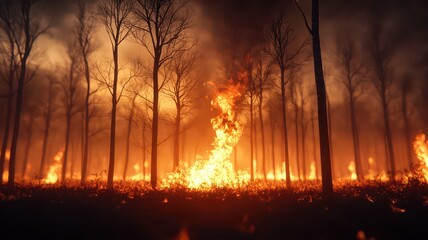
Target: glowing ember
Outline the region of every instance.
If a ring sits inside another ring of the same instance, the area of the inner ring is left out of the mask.
[[[353,161],[351,161],[348,166],[348,169],[351,175],[350,178],[352,180],[356,180],[357,178],[356,172],[355,169],[355,162]]]
[[[235,85],[230,85],[226,88],[221,90],[215,98],[211,102],[212,107],[219,110],[221,113],[210,121],[215,132],[215,137],[208,160],[205,160],[201,158],[197,159],[194,165],[188,168],[182,166],[176,171],[167,175],[162,182],[162,187],[169,187],[172,185],[178,185],[185,186],[192,189],[209,189],[213,187],[223,187],[234,188],[239,186],[248,182],[250,178],[250,173],[242,171],[235,172],[232,164],[230,158],[233,151],[233,147],[237,144],[243,131],[243,126],[236,118],[235,112],[236,102],[242,97],[241,93],[244,89],[240,83]]]
[[[48,184],[53,184],[57,182],[59,178],[60,172],[60,170],[62,167],[63,150],[61,150],[57,152],[53,159],[54,159],[54,161],[51,166],[50,166],[46,177],[43,181]]]
[[[416,171],[423,177],[425,181],[428,181],[428,142],[426,138],[425,134],[421,133],[417,135],[416,136],[413,145],[415,154],[419,160],[419,163]]]

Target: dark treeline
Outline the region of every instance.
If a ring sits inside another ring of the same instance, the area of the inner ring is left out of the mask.
[[[288,186],[295,180],[328,179],[330,166],[334,179],[349,179],[353,172],[358,181],[380,175],[399,176],[401,172],[413,168],[416,160],[412,148],[413,137],[418,131],[427,131],[428,81],[428,32],[424,1],[325,1],[321,1],[319,7],[319,37],[317,33],[317,1],[258,1],[118,0],[96,1],[1,0],[0,15],[0,78],[0,130],[1,135],[0,176],[11,184],[28,178],[45,179],[57,152],[63,153],[59,175],[62,183],[71,178],[80,180],[83,185],[87,179],[106,177],[110,188],[115,180],[129,180],[138,175],[155,187],[164,174],[178,168],[182,163],[193,164],[197,154],[205,155],[213,136],[210,120],[216,113],[210,111],[210,101],[216,85],[245,76],[247,86],[245,100],[238,108],[238,120],[245,124],[244,133],[235,149],[233,160],[236,169],[250,170],[252,179],[285,179]]]

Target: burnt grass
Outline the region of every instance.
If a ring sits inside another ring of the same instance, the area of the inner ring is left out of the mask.
[[[369,239],[424,239],[428,233],[428,184],[413,179],[408,183],[392,183],[372,182],[341,184],[335,187],[335,195],[323,196],[320,191],[320,183],[299,183],[290,190],[276,184],[266,186],[261,190],[253,186],[237,190],[223,189],[216,189],[209,192],[196,192],[178,188],[153,191],[149,187],[134,183],[117,183],[114,191],[107,190],[101,185],[91,185],[83,188],[73,183],[49,186],[37,184],[18,185],[12,188],[4,186],[0,188],[0,239],[198,239],[357,239],[357,235]]]

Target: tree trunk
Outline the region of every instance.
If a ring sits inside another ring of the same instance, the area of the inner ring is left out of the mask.
[[[10,133],[12,109],[13,97],[13,72],[11,75],[8,91],[7,106],[4,132],[1,151],[0,156],[0,186],[2,183],[2,178],[4,170],[4,166],[6,157],[6,152],[7,150],[9,137]]]
[[[254,145],[253,139],[254,141],[253,132],[253,95],[251,91],[250,100],[250,165],[251,177],[251,181],[254,181],[255,176],[254,175],[254,158],[253,154],[254,148],[253,143]],[[251,90],[252,92],[252,89]]]
[[[117,92],[118,74],[119,70],[118,63],[118,45],[116,41],[116,43],[113,51],[114,65],[113,87],[112,92],[112,105],[111,120],[110,147],[110,151],[108,171],[108,178],[107,185],[108,189],[113,189],[114,172],[115,160],[115,147],[116,119],[117,97]]]
[[[142,133],[142,137],[143,153],[142,160],[143,178],[145,182],[146,180],[146,150],[147,152],[146,146],[147,148],[146,141],[146,121],[147,120],[143,119]]]
[[[67,171],[68,154],[70,138],[71,120],[71,109],[69,109],[67,110],[66,123],[66,127],[65,142],[65,146],[63,156],[62,172],[61,177],[61,181],[63,185],[65,182],[66,175]]]
[[[263,170],[265,181],[266,179],[266,161],[265,142],[264,121],[263,120],[263,97],[262,78],[260,78],[259,91],[259,106],[258,104],[259,110],[260,128],[261,133],[262,157]]]
[[[318,114],[319,133],[320,141],[321,168],[322,174],[322,189],[323,193],[327,195],[333,193],[333,185],[332,181],[330,151],[329,132],[328,119],[326,103],[326,92],[324,79],[323,74],[323,69],[322,64],[320,40],[319,33],[319,0],[312,0],[312,35],[314,68],[316,87],[317,92]]]
[[[21,176],[22,180],[24,180],[27,168],[28,161],[30,148],[31,148],[31,144],[33,135],[33,130],[34,114],[32,113],[31,113],[30,120],[27,131],[27,142],[25,147],[24,160],[23,162]]]
[[[301,125],[301,140],[302,158],[302,171],[303,179],[305,182],[307,178],[306,171],[306,153],[305,142],[306,128],[304,120],[304,100],[303,95],[302,93],[301,100],[301,119],[300,117]]]
[[[300,182],[301,178],[301,174],[299,159],[299,136],[298,129],[299,131],[298,124],[298,107],[296,103],[294,115],[295,115],[294,124],[295,122],[295,134],[296,142],[295,140],[296,154],[295,152],[296,160],[297,172],[297,176]]]
[[[392,140],[392,135],[390,125],[389,114],[388,105],[386,99],[386,91],[383,91],[382,99],[382,103],[384,122],[384,127],[387,153],[388,153],[387,159],[389,159],[388,164],[389,162],[391,173],[390,172],[391,177],[391,181],[395,181],[396,170],[395,165],[395,159]]]
[[[123,181],[127,180],[126,179],[127,172],[129,163],[129,159],[130,143],[131,134],[133,117],[134,116],[135,104],[135,96],[132,100],[132,104],[128,121],[127,136],[126,144],[125,163],[123,175]]]
[[[319,180],[318,169],[319,169],[318,166],[316,144],[316,138],[315,127],[315,123],[314,125],[315,120],[312,108],[311,110],[311,124],[312,132],[313,150],[313,160],[315,165],[315,169],[316,179]]]
[[[26,46],[24,56],[21,62],[21,66],[20,73],[18,81],[18,88],[17,93],[16,108],[14,120],[14,125],[12,137],[11,148],[10,153],[9,168],[8,185],[12,187],[14,186],[15,178],[15,169],[16,157],[20,127],[20,123],[22,108],[23,98],[24,86],[24,82],[26,74],[26,64],[29,55],[28,48],[29,50],[28,36],[27,36],[26,42]]]
[[[158,80],[159,62],[160,53],[156,53],[153,67],[153,111],[152,126],[151,159],[151,185],[153,189],[156,189],[157,183],[157,165],[158,135],[158,127],[159,121],[158,123],[159,115],[158,111],[159,103],[159,84]]]
[[[275,130],[276,122],[274,119],[273,113],[271,114],[269,114],[270,120],[270,125],[271,141],[271,145],[272,163],[272,168],[274,179],[275,181],[276,177],[276,171],[275,154]]]
[[[85,106],[85,114],[84,127],[83,148],[83,153],[81,167],[81,185],[84,185],[86,180],[89,150],[89,127],[90,122],[89,109],[89,100],[91,92],[90,87],[90,78],[89,65],[87,57],[85,53],[83,53],[84,66],[85,70],[86,87]]]
[[[357,179],[360,181],[364,179],[363,171],[362,170],[362,166],[359,143],[359,137],[358,128],[356,120],[355,105],[354,98],[352,93],[351,92],[349,96],[350,98],[350,102],[349,100],[350,106],[351,123],[353,140],[354,154],[356,171]]]
[[[285,86],[285,77],[284,73],[285,69],[281,67],[281,88],[282,112],[283,131],[284,149],[285,166],[286,182],[286,187],[289,188],[291,187],[290,168],[289,159],[288,138],[287,128],[286,109]]]
[[[177,103],[176,106],[176,113],[175,122],[174,141],[174,158],[173,169],[175,170],[177,169],[179,165],[180,153],[180,140],[181,122],[181,107],[179,103]]]
[[[52,117],[52,113],[53,93],[53,81],[50,81],[49,85],[49,89],[48,102],[47,111],[45,117],[45,122],[43,138],[42,149],[41,161],[40,164],[38,178],[42,179],[44,175],[44,168],[48,143],[48,141],[50,133],[50,128]]]

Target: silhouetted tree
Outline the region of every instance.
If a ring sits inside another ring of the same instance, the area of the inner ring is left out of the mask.
[[[195,98],[195,94],[194,92],[198,82],[196,77],[192,76],[191,75],[197,56],[195,52],[189,53],[182,53],[172,60],[170,66],[173,76],[167,85],[165,92],[168,97],[174,102],[175,108],[175,116],[173,117],[174,127],[174,157],[173,165],[175,170],[179,166],[180,154],[180,137],[187,129],[191,125],[183,126],[183,122],[184,118],[188,118],[194,104]]]
[[[83,72],[86,88],[85,100],[84,113],[84,118],[83,147],[83,151],[81,167],[81,184],[85,183],[87,175],[87,170],[89,150],[90,121],[94,114],[94,110],[91,111],[91,97],[99,88],[93,89],[91,88],[91,84],[92,80],[90,74],[90,69],[89,58],[94,50],[93,42],[94,28],[94,14],[89,8],[88,3],[84,0],[78,0],[78,9],[77,18],[78,22],[75,31],[76,37],[78,41],[80,50],[80,56],[83,61]]]
[[[300,146],[299,133],[299,102],[298,90],[300,82],[298,82],[299,80],[295,75],[293,72],[290,77],[291,81],[290,88],[289,100],[294,109],[294,114],[295,136],[295,148],[296,146],[295,152],[296,160],[297,172],[297,176],[300,181],[301,179],[300,158],[300,151],[299,144]]]
[[[119,46],[128,36],[131,30],[128,24],[133,5],[131,1],[127,0],[108,0],[103,2],[98,8],[98,14],[101,21],[105,28],[108,35],[112,50],[113,60],[113,79],[111,82],[109,76],[101,78],[105,82],[112,97],[111,123],[110,132],[110,148],[108,174],[108,179],[107,184],[109,189],[113,189],[113,183],[115,159],[115,146],[116,124],[116,111],[118,102],[122,92],[118,94],[117,89],[119,78]]]
[[[280,13],[273,21],[270,28],[267,38],[268,45],[264,51],[272,58],[272,60],[279,69],[280,73],[280,83],[282,102],[282,123],[283,127],[285,163],[286,184],[287,188],[291,186],[289,157],[287,125],[286,108],[286,88],[285,71],[291,69],[300,65],[297,60],[302,54],[304,49],[307,44],[306,40],[304,41],[294,49],[292,45],[295,42],[294,29],[290,26],[284,13]]]
[[[53,115],[55,111],[55,93],[56,91],[55,86],[55,82],[51,77],[47,80],[49,81],[47,98],[45,102],[43,104],[42,116],[44,124],[43,125],[43,134],[42,149],[41,158],[38,175],[39,178],[43,178],[44,174],[44,170],[46,158],[46,155],[51,126],[53,118]]]
[[[27,112],[27,116],[24,115],[23,120],[24,120],[23,124],[25,129],[26,129],[26,143],[24,151],[24,155],[22,167],[21,172],[21,179],[24,180],[28,164],[29,154],[32,143],[34,130],[34,121],[36,117],[36,107],[31,104],[30,104],[29,108],[30,108]],[[28,119],[25,119],[26,116]]]
[[[39,22],[31,12],[35,5],[36,1],[34,0],[23,0],[21,1],[10,1],[11,3],[10,7],[7,11],[12,11],[11,17],[13,18],[14,26],[11,30],[13,37],[13,41],[15,42],[16,50],[17,62],[19,62],[18,84],[14,125],[11,145],[9,165],[9,172],[8,185],[14,186],[15,174],[16,152],[18,144],[23,98],[25,80],[28,79],[27,67],[27,63],[33,48],[34,44],[37,40],[47,29],[42,27]]]
[[[6,84],[8,88],[7,90],[6,105],[5,123],[0,156],[0,175],[3,176],[4,166],[10,133],[12,118],[14,91],[14,83],[16,76],[16,71],[18,67],[16,56],[16,41],[13,33],[16,29],[15,20],[16,14],[13,1],[2,1],[0,7],[0,28],[2,39],[4,39],[0,44],[1,49],[0,50],[2,59],[0,74],[1,72],[1,78]],[[0,177],[0,186],[2,183],[2,178]]]
[[[190,27],[189,21],[189,17],[186,10],[188,4],[188,0],[162,0],[158,1],[152,0],[137,0],[135,8],[133,10],[137,23],[134,27],[135,30],[134,35],[138,42],[146,49],[153,60],[152,75],[153,100],[152,108],[153,112],[152,123],[151,160],[151,186],[156,189],[157,181],[157,159],[158,137],[159,115],[159,94],[166,81],[159,82],[159,72],[162,66],[171,60],[178,54],[188,49],[190,40],[185,31]]]
[[[308,31],[312,37],[313,56],[315,80],[317,97],[318,116],[318,120],[320,144],[321,165],[322,181],[322,187],[323,193],[327,195],[333,193],[333,186],[331,168],[330,147],[328,117],[326,102],[326,91],[322,63],[319,29],[319,0],[312,0],[312,27],[309,27],[306,17],[296,0],[295,3],[302,14]]]
[[[70,142],[70,135],[72,119],[74,115],[78,112],[76,108],[77,102],[78,100],[77,95],[77,91],[79,80],[80,74],[77,70],[77,66],[79,59],[79,54],[77,51],[77,46],[73,43],[67,45],[67,54],[70,61],[69,65],[68,74],[64,76],[64,80],[60,82],[60,84],[63,90],[63,99],[65,111],[65,118],[66,122],[65,131],[65,145],[63,155],[62,167],[61,182],[64,184],[66,176],[67,170],[68,155]]]
[[[396,168],[395,163],[395,156],[393,148],[393,143],[390,120],[390,113],[389,104],[390,100],[388,96],[390,92],[394,78],[390,74],[389,64],[393,53],[392,48],[383,39],[380,19],[376,17],[373,24],[373,27],[370,38],[370,53],[374,64],[373,68],[374,68],[375,77],[371,78],[373,84],[378,94],[381,105],[383,117],[384,130],[386,154],[386,158],[388,163],[391,177],[390,180],[395,181]]]
[[[362,164],[361,160],[360,147],[358,127],[356,116],[355,102],[356,102],[358,97],[362,94],[362,85],[366,72],[362,60],[357,60],[357,51],[354,44],[349,40],[343,44],[339,43],[338,48],[339,65],[342,69],[342,77],[339,81],[344,85],[348,99],[350,115],[351,119],[351,124],[354,153],[354,157],[356,170],[357,179],[362,180],[364,176],[362,170]]]
[[[265,138],[264,121],[263,117],[264,97],[264,91],[270,87],[269,81],[271,77],[272,71],[272,64],[266,64],[264,60],[264,56],[260,54],[257,59],[256,72],[257,85],[258,95],[258,109],[260,125],[261,137],[262,151],[262,155],[263,173],[266,180],[266,155]]]
[[[125,159],[125,163],[123,175],[123,179],[125,182],[127,173],[129,162],[130,143],[131,137],[132,124],[134,120],[135,105],[136,105],[135,101],[137,96],[139,95],[135,94],[134,94],[131,100],[131,105],[129,115],[127,121],[128,119],[126,141]]]

